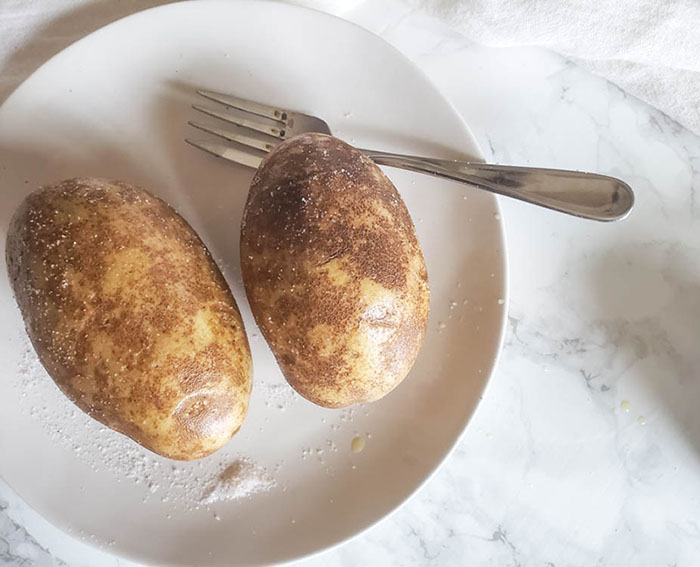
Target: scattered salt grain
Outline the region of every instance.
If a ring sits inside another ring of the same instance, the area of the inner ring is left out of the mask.
[[[169,507],[191,511],[210,504],[221,499],[231,500],[245,497],[271,489],[277,483],[267,470],[244,457],[227,454],[223,450],[204,460],[188,462],[174,462],[151,453],[128,438],[104,426],[81,411],[61,392],[42,366],[25,335],[18,349],[21,354],[14,377],[13,386],[18,393],[17,400],[28,414],[39,423],[49,441],[73,452],[75,457],[95,471],[111,474],[117,483],[129,483],[143,487],[143,502],[155,499],[163,503],[168,503]],[[273,387],[281,399],[286,395]],[[294,400],[294,394],[290,392],[289,396]]]
[[[268,491],[277,485],[264,468],[257,465],[247,458],[240,458],[220,472],[218,476],[204,492],[201,499],[202,504],[210,504],[247,498],[257,493]]]
[[[279,382],[279,383],[260,381],[255,384],[255,393],[260,392],[262,398],[267,407],[274,407],[283,412],[298,400],[297,396],[291,387],[286,383]]]

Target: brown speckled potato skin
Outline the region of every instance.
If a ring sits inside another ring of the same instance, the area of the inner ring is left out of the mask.
[[[251,387],[252,361],[240,314],[224,278],[196,233],[168,204],[143,190],[118,181],[84,178],[65,181],[36,191],[23,202],[11,220],[6,249],[9,276],[31,340],[44,366],[64,393],[84,411],[107,426],[126,435],[156,453],[173,459],[190,460],[206,456],[223,446],[240,427],[246,414]]]
[[[335,408],[377,400],[397,386],[411,369],[425,334],[429,308],[429,292],[426,268],[409,213],[392,183],[370,159],[338,139],[319,134],[303,134],[282,144],[267,157],[254,176],[244,213],[241,237],[241,255],[243,278],[251,309],[287,380],[300,394],[318,405]]]

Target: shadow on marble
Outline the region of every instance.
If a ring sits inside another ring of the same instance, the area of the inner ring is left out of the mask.
[[[596,273],[597,293],[601,311],[611,314],[602,325],[607,338],[626,359],[628,367],[622,374],[646,390],[658,405],[657,410],[670,418],[678,434],[700,458],[700,413],[697,409],[700,398],[700,300],[700,267],[695,248],[679,243],[651,242],[626,245],[611,250],[601,258]]]

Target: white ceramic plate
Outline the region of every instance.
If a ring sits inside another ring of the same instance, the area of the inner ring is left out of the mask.
[[[173,203],[199,233],[221,265],[240,306],[252,344],[255,380],[249,415],[240,433],[222,451],[198,463],[176,463],[158,458],[75,410],[37,366],[11,293],[4,266],[0,271],[0,354],[5,372],[0,384],[0,475],[35,509],[59,527],[88,542],[136,560],[171,565],[263,564],[292,559],[329,547],[365,529],[404,502],[437,467],[460,437],[482,394],[501,347],[505,311],[506,273],[504,241],[496,202],[492,195],[428,177],[387,169],[411,211],[426,258],[432,294],[429,330],[416,366],[401,386],[380,402],[350,411],[325,410],[309,403],[289,390],[251,317],[240,278],[238,250],[239,224],[251,171],[207,156],[183,143],[184,136],[197,136],[185,123],[196,116],[190,108],[195,85],[317,114],[327,120],[336,135],[360,146],[434,156],[479,158],[478,149],[466,125],[418,69],[381,39],[346,22],[312,11],[275,3],[199,1],[173,4],[131,16],[88,36],[47,62],[8,99],[0,111],[0,227],[3,248],[9,216],[24,196],[38,185],[78,175],[113,177],[141,184]],[[277,485],[245,498],[205,505],[199,498],[219,468],[242,457],[248,459]],[[356,434],[366,438],[366,449],[354,455],[349,448]]]

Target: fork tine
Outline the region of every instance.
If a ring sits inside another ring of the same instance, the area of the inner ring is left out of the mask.
[[[283,139],[285,135],[285,127],[270,126],[257,121],[244,118],[240,118],[229,113],[215,109],[194,104],[191,108],[208,115],[242,127],[264,133],[279,139]]]
[[[184,139],[187,143],[199,149],[218,157],[256,169],[258,168],[263,158],[248,152],[236,149],[224,144],[203,140],[198,140]]]
[[[282,109],[277,108],[225,94],[204,90],[197,90],[198,94],[213,101],[229,106],[233,107],[278,121],[285,122],[287,118],[288,112]]]
[[[219,128],[201,124],[196,122],[188,121],[188,124],[195,128],[233,142],[239,143],[265,152],[270,152],[278,144],[276,143],[267,142],[257,138],[240,133],[231,129]]]

